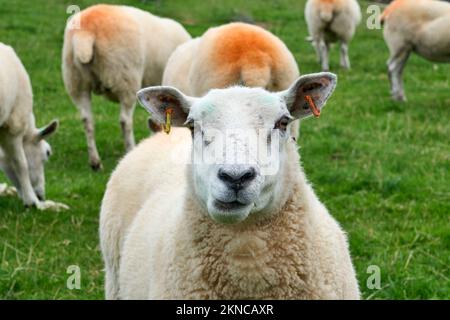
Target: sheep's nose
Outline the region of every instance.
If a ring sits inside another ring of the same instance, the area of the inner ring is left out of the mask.
[[[254,167],[250,167],[243,170],[237,170],[233,168],[228,169],[224,168],[219,169],[218,174],[218,178],[222,181],[229,187],[237,191],[243,188],[251,182],[256,176],[256,170]]]

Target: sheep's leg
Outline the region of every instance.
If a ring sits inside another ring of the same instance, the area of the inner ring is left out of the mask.
[[[410,50],[406,49],[402,49],[404,50],[399,50],[396,54],[392,55],[388,62],[388,72],[391,85],[391,93],[394,100],[402,101],[406,101],[406,97],[404,93],[403,83],[402,76],[404,68],[408,59],[410,55]]]
[[[5,171],[8,176],[15,185],[21,198],[26,206],[38,205],[39,201],[31,185],[27,161],[23,147],[22,136],[6,136],[0,142],[5,152],[5,159],[7,163],[8,170]]]
[[[350,62],[348,54],[348,44],[345,42],[341,42],[340,51],[340,61],[341,67],[348,70],[349,68],[350,70]]]
[[[315,51],[316,55],[317,62],[321,63],[321,58],[319,42],[315,40],[313,40],[312,43],[313,46]]]
[[[0,149],[0,170],[4,172],[11,182],[16,186],[18,185],[18,181],[16,176],[9,165],[6,160],[6,158],[1,148]],[[9,186],[5,183],[1,183],[3,184],[0,184],[0,196],[13,196],[17,195],[17,188],[13,186]]]
[[[119,277],[118,275],[119,269],[117,265],[119,262],[119,257],[105,257],[105,298],[108,300],[119,300]],[[118,248],[114,253],[118,253]]]
[[[328,50],[328,46],[324,39],[322,38],[319,42],[319,48],[322,71],[328,71],[329,69],[329,63]]]
[[[88,149],[89,159],[89,163],[92,169],[96,171],[101,170],[102,168],[101,160],[98,152],[95,140],[95,136],[94,121],[91,108],[91,98],[89,93],[85,93],[74,99],[75,103],[80,111],[81,115],[82,123],[83,121],[86,136]]]
[[[133,149],[135,145],[135,142],[133,128],[133,116],[135,105],[135,97],[128,96],[121,99],[120,123],[124,140],[125,148],[127,152]]]

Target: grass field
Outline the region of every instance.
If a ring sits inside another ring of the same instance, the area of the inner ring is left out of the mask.
[[[450,296],[450,65],[431,63],[413,55],[405,70],[407,103],[400,104],[390,101],[386,65],[388,53],[382,37],[382,30],[367,30],[364,18],[350,47],[350,57],[353,67],[350,72],[340,71],[337,47],[332,51],[331,69],[339,74],[338,87],[321,118],[303,121],[300,142],[302,159],[306,173],[320,198],[349,234],[351,250],[363,296],[369,299],[444,299]],[[0,198],[0,299],[103,299],[103,268],[98,241],[98,216],[100,203],[109,174],[124,153],[118,118],[118,106],[100,97],[94,99],[98,148],[104,162],[104,172],[93,173],[88,165],[84,134],[78,113],[65,92],[60,71],[62,42],[67,6],[75,3],[58,0],[14,1],[0,0],[0,41],[13,46],[30,74],[33,86],[35,113],[39,126],[57,117],[61,122],[60,130],[50,141],[55,153],[46,168],[47,198],[69,204],[72,210],[63,213],[41,212],[31,209],[26,210],[17,198]],[[304,1],[295,0],[251,1],[212,1],[174,0],[146,1],[129,0],[108,2],[129,4],[180,21],[193,36],[199,36],[209,27],[247,16],[282,38],[296,57],[302,73],[320,71],[313,49],[305,40],[307,31],[303,15]],[[66,288],[67,268],[77,264],[81,270],[81,290],[71,290]],[[138,107],[135,116],[135,133],[138,141],[147,136],[146,113]],[[381,273],[381,290],[366,287],[369,265],[379,266]],[[83,9],[96,1],[75,1]],[[368,2],[362,2],[362,8],[365,13]],[[0,172],[0,182],[7,181]]]

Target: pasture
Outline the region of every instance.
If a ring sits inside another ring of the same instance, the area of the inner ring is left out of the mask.
[[[388,51],[384,43],[381,30],[368,30],[366,24],[368,2],[360,1],[363,13],[363,20],[350,47],[351,71],[344,71],[339,66],[338,47],[331,49],[330,67],[339,77],[337,89],[319,119],[307,119],[302,123],[299,144],[305,172],[321,200],[349,235],[351,251],[363,297],[369,299],[450,299],[450,65],[431,63],[413,55],[405,68],[404,80],[408,103],[399,103],[391,101],[386,66]],[[13,1],[0,0],[0,41],[13,46],[30,74],[34,93],[34,113],[40,127],[56,117],[61,121],[59,130],[49,141],[55,152],[46,167],[47,198],[68,204],[71,210],[57,213],[25,209],[17,197],[0,197],[0,299],[103,299],[103,266],[98,240],[98,218],[100,204],[108,177],[124,153],[124,148],[119,125],[119,107],[101,97],[93,98],[97,143],[104,167],[103,172],[93,172],[88,165],[85,137],[79,114],[64,90],[61,73],[61,51],[65,24],[68,17],[66,7],[71,3],[57,0]],[[227,1],[167,0],[151,1],[126,0],[105,2],[131,5],[181,22],[193,36],[199,36],[210,27],[236,20],[252,20],[280,37],[294,54],[302,74],[320,71],[313,48],[305,39],[308,34],[303,14],[305,1],[284,0],[256,1],[231,0]],[[137,142],[148,136],[147,113],[137,106],[134,119]],[[81,273],[81,290],[69,290],[66,286],[67,268],[72,265],[79,265]],[[381,289],[367,288],[368,268],[375,265],[381,270]],[[80,0],[75,3],[83,9],[96,2],[91,0]],[[0,172],[0,183],[8,180]]]

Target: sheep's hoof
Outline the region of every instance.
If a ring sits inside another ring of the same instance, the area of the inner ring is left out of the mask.
[[[101,162],[97,162],[95,163],[90,163],[90,167],[91,165],[92,170],[97,172],[103,170],[103,166]]]
[[[17,190],[15,187],[11,186],[9,186],[5,183],[1,183],[0,186],[0,196],[16,196],[17,194]]]
[[[407,100],[405,95],[403,94],[394,94],[393,93],[392,98],[394,101],[402,102],[406,102]]]
[[[66,205],[62,203],[55,202],[50,200],[45,200],[47,201],[42,201],[37,203],[36,206],[37,209],[42,211],[47,210],[58,212],[65,210],[69,210],[69,206]]]

